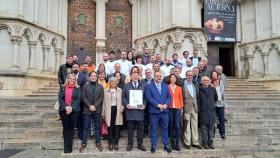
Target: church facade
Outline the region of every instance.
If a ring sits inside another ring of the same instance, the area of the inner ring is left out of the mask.
[[[209,42],[203,28],[204,0],[198,0],[9,0],[11,1],[0,0],[0,95],[20,95],[37,88],[46,81],[55,79],[59,65],[65,62],[66,54],[77,54],[81,61],[87,55],[91,55],[96,64],[100,63],[104,52],[125,50],[130,51],[133,47],[137,53],[141,53],[143,47],[148,47],[151,54],[161,54],[162,58],[170,58],[172,53],[177,52],[181,58],[184,50],[190,51],[190,57],[194,48],[199,50],[200,56],[207,57],[211,65],[223,64],[226,75],[247,78],[274,83],[279,83],[280,75],[280,29],[280,22],[279,18],[280,12],[277,8],[280,4],[279,0],[237,0],[236,21],[236,42]]]

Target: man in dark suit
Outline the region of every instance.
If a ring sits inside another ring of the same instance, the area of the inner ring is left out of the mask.
[[[79,72],[80,68],[80,66],[76,63],[75,62],[72,66],[72,73],[76,75],[77,81],[77,83],[81,88],[82,89],[84,85],[85,85],[87,81],[87,77],[82,73]],[[77,121],[76,126],[78,129],[78,135],[79,139],[82,139],[82,115],[81,115],[83,111],[82,109],[78,114],[78,118]],[[83,103],[81,100],[80,104],[80,108],[83,109]]]
[[[95,129],[95,138],[96,148],[100,151],[104,150],[103,149],[100,142],[100,127],[102,107],[104,92],[103,86],[97,83],[97,76],[96,72],[92,71],[94,72],[89,73],[89,83],[85,85],[82,89],[82,99],[83,103],[84,103],[82,120],[83,124],[82,145],[80,149],[80,152],[82,152],[86,149],[89,131],[90,127],[91,119],[95,120],[94,121]]]
[[[199,105],[198,103],[199,119],[200,127],[202,135],[202,144],[205,149],[215,149],[213,145],[214,132],[214,128],[216,119],[216,110],[215,103],[218,99],[217,93],[215,88],[210,85],[209,86],[210,81],[209,77],[205,76],[201,78],[201,84],[199,88]]]
[[[151,152],[154,153],[156,149],[157,143],[157,133],[158,127],[160,124],[161,130],[161,134],[164,147],[164,150],[168,152],[168,153],[172,152],[172,151],[169,146],[168,139],[168,122],[169,118],[168,114],[169,110],[168,107],[170,103],[171,97],[171,95],[169,91],[168,85],[162,81],[163,77],[161,76],[163,76],[161,72],[155,72],[154,77],[154,82],[153,82],[148,85],[147,86],[145,91],[147,100],[149,103],[149,109],[151,128]]]
[[[133,72],[131,75],[131,82],[128,83],[124,86],[122,94],[122,103],[126,110],[126,116],[128,128],[128,142],[127,151],[131,151],[133,148],[133,139],[134,139],[133,135],[134,131],[134,127],[136,126],[137,132],[138,150],[139,149],[143,151],[146,151],[146,149],[143,145],[143,124],[144,116],[145,102],[146,102],[145,98],[144,89],[145,87],[139,81],[139,76],[138,72]],[[143,105],[136,105],[140,107],[134,107],[135,105],[130,105],[130,90],[138,90],[142,91],[143,95],[143,98],[139,98],[139,99],[143,99]]]
[[[193,56],[189,58],[192,60],[192,64],[194,64],[191,66],[197,67],[199,62],[200,62],[202,58],[198,56],[198,50],[195,48],[193,51]]]
[[[66,59],[66,64],[64,64],[60,65],[58,72],[58,80],[60,87],[64,84],[67,77],[71,72],[72,71],[73,59],[72,55],[68,55]]]
[[[144,114],[144,137],[148,136],[149,134],[149,113],[148,109],[149,111],[149,105],[147,101],[146,103],[145,107],[146,106]],[[142,84],[145,88],[146,90],[146,86],[152,82],[154,82],[154,81],[152,77],[152,70],[149,68],[148,67],[145,71],[145,79],[142,79],[141,84],[142,82]]]

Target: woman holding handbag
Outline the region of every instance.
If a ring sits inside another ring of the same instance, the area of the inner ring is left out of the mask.
[[[102,111],[102,117],[105,121],[108,128],[108,136],[109,150],[112,151],[113,149],[118,150],[118,145],[120,133],[120,125],[123,125],[123,117],[122,113],[124,109],[122,103],[122,90],[116,86],[118,82],[116,78],[113,77],[109,79],[110,88],[104,91],[104,97]]]
[[[78,114],[80,110],[80,106],[79,106],[81,98],[81,91],[76,81],[76,75],[72,74],[69,74],[67,78],[65,84],[61,86],[58,96],[59,104],[59,114],[62,122],[63,128],[64,148],[64,153],[72,153],[72,149],[74,132],[74,126],[77,120]]]

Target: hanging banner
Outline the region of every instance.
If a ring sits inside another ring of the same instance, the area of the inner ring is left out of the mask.
[[[204,29],[209,41],[228,42],[235,42],[236,40],[236,0],[204,0]]]

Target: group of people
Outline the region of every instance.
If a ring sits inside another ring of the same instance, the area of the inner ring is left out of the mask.
[[[58,72],[58,80],[60,87],[58,97],[60,105],[59,112],[63,127],[64,147],[64,153],[71,153],[74,133],[74,128],[78,127],[78,136],[81,141],[81,146],[78,152],[84,152],[87,147],[87,143],[92,122],[94,124],[95,142],[97,150],[102,151],[103,148],[100,142],[101,136],[101,122],[104,121],[107,127],[108,133],[108,147],[110,151],[119,149],[118,144],[120,137],[120,130],[122,125],[126,124],[128,135],[128,144],[126,150],[130,152],[133,148],[134,129],[137,131],[137,146],[139,150],[143,151],[147,150],[143,143],[145,137],[150,136],[151,148],[152,153],[156,152],[157,145],[158,129],[160,126],[163,146],[165,151],[169,153],[173,150],[180,151],[180,139],[186,149],[197,148],[214,149],[213,140],[215,132],[215,126],[218,121],[218,127],[221,138],[225,139],[225,121],[224,114],[226,102],[225,98],[226,78],[222,72],[223,68],[219,65],[212,68],[208,64],[208,60],[198,56],[198,50],[194,48],[193,56],[189,58],[189,51],[183,51],[183,59],[178,59],[178,54],[174,53],[171,60],[166,58],[163,62],[160,55],[150,55],[148,49],[144,47],[142,55],[135,55],[133,51],[129,52],[122,51],[120,55],[120,59],[116,60],[115,52],[105,53],[103,56],[103,62],[96,67],[91,63],[91,57],[87,56],[84,62],[80,64],[77,55],[69,55],[66,60],[66,64],[61,65]],[[133,97],[130,96],[133,90],[136,90],[142,94],[140,98],[136,98],[142,100],[142,104],[136,106],[131,104]],[[200,145],[198,139],[198,131],[199,127],[202,137],[202,144]]]

